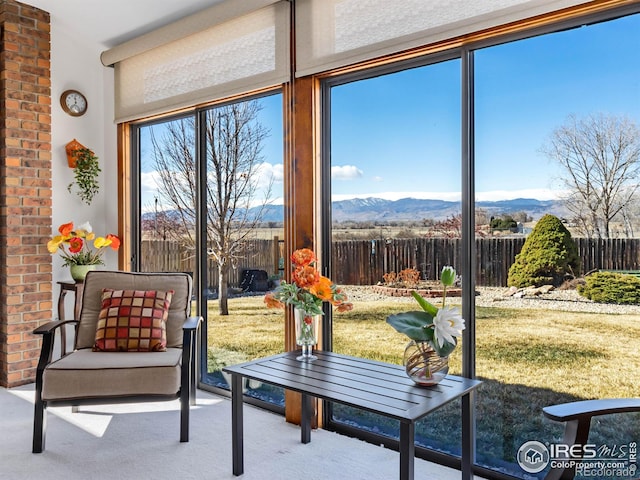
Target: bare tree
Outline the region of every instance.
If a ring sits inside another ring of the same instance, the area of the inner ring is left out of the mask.
[[[207,184],[206,189],[207,213],[207,253],[217,264],[219,285],[218,295],[220,315],[228,315],[228,283],[230,270],[245,253],[244,249],[245,241],[260,222],[271,195],[271,181],[266,185],[259,185],[261,166],[263,162],[261,152],[268,130],[256,120],[261,106],[254,100],[214,108],[207,112],[204,128],[206,143]],[[151,138],[155,167],[159,175],[158,192],[164,207],[172,210],[172,217],[175,227],[167,236],[177,240],[193,251],[195,246],[196,184],[195,144],[196,138],[194,116],[164,124],[159,138],[152,133]],[[257,198],[260,189],[263,195],[261,199]]]
[[[562,180],[568,191],[565,201],[566,206],[573,215],[578,226],[587,237],[607,238],[611,237],[611,226],[613,219],[619,219],[622,223],[627,210],[631,205],[639,187],[640,161],[640,131],[634,122],[625,117],[617,117],[598,113],[582,119],[570,116],[566,124],[556,129],[552,134],[548,145],[543,148],[544,153],[562,166],[564,173]]]

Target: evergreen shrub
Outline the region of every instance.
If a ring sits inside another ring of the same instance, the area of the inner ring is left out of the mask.
[[[640,304],[640,280],[635,276],[610,272],[595,272],[585,277],[585,284],[578,286],[579,295],[599,303],[626,304]]]
[[[490,223],[490,228],[494,230],[513,230],[513,231],[517,230],[517,223],[512,217],[508,215],[502,218],[493,218]]]
[[[518,287],[549,285],[559,286],[569,277],[574,277],[578,271],[580,262],[576,245],[567,229],[557,217],[547,214],[539,220],[531,233],[527,238],[520,253],[516,255],[515,260],[509,270],[508,277],[508,285]]]

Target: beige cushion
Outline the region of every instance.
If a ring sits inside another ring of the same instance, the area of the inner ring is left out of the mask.
[[[174,291],[168,315],[166,328],[167,340],[167,347],[181,348],[183,337],[183,324],[190,315],[192,281],[189,275],[182,273],[141,273],[106,271],[97,270],[88,273],[84,283],[82,306],[76,344],[77,349],[91,348],[94,344],[99,313],[101,309],[102,289],[129,290],[143,290]]]
[[[50,364],[44,371],[42,400],[111,397],[141,395],[175,395],[180,389],[180,370],[182,350],[177,348],[169,348],[164,352],[95,352],[90,349],[78,350]]]

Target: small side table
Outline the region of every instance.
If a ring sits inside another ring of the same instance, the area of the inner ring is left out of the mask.
[[[64,301],[66,294],[70,291],[74,293],[74,306],[73,319],[78,320],[80,316],[84,283],[66,282],[57,282],[60,286],[60,292],[58,302],[58,320],[68,320],[65,317],[65,308]]]

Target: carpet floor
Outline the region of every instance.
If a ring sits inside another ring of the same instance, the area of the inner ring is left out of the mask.
[[[40,454],[31,454],[34,391],[32,385],[10,389],[0,388],[0,479],[13,480],[39,479],[48,480],[210,479],[277,480],[394,480],[399,476],[399,456],[397,452],[325,430],[313,430],[310,444],[301,444],[299,427],[285,422],[283,417],[248,405],[244,406],[244,447],[245,473],[241,478],[232,475],[231,431],[231,403],[229,399],[198,390],[197,405],[191,409],[190,443],[179,443],[179,402],[168,402],[82,407],[79,413],[72,413],[70,408],[49,408],[45,451]],[[415,479],[451,480],[460,478],[460,471],[415,459]]]

